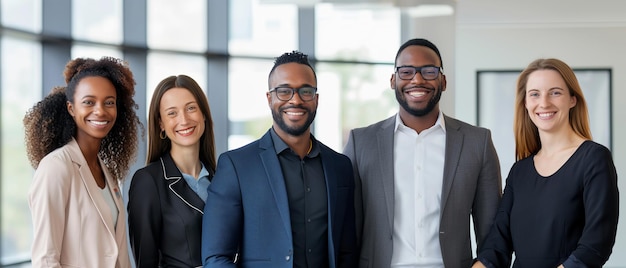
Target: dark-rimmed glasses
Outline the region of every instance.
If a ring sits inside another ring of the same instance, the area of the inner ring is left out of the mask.
[[[316,87],[307,86],[301,87],[296,89],[288,87],[284,87],[276,87],[269,90],[270,93],[275,91],[278,99],[282,101],[287,101],[291,100],[296,92],[297,92],[299,96],[302,101],[310,101],[314,99],[316,95],[317,89]]]
[[[399,78],[403,80],[412,80],[417,73],[419,72],[424,80],[432,80],[436,79],[439,75],[441,71],[441,67],[437,66],[424,66],[420,67],[408,66],[401,66],[396,68],[397,73]]]

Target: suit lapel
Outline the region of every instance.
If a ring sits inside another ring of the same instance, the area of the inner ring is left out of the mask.
[[[117,181],[109,171],[108,169],[104,167],[104,163],[100,159],[101,166],[103,167],[106,179],[108,184],[108,188],[112,196],[118,211],[118,218],[117,223],[115,229],[110,229],[114,234],[118,248],[122,248],[120,243],[125,243],[126,239],[126,229],[125,231],[126,221],[124,203],[123,204],[122,194]]]
[[[260,150],[259,155],[263,164],[265,173],[267,179],[274,197],[281,219],[289,237],[291,237],[291,229],[290,218],[286,188],[280,165],[271,137],[269,130],[260,140],[259,145]]]
[[[460,130],[460,125],[450,117],[445,116],[446,136],[445,159],[443,179],[441,206],[441,213],[442,215],[452,187],[459,161],[464,139],[463,134]]]
[[[95,207],[103,223],[113,238],[115,235],[115,228],[109,206],[102,195],[102,191],[97,185],[89,167],[76,141],[74,139],[69,143],[71,150],[71,157],[75,164],[77,164],[79,173],[82,181],[87,191],[89,196]],[[118,184],[110,185],[112,178],[112,176],[99,158],[101,167],[105,175],[109,188],[118,186],[116,185]],[[124,208],[118,204],[116,199],[116,204],[119,210]]]
[[[204,202],[188,185],[182,176],[182,174],[173,161],[169,153],[160,158],[164,177],[168,184],[169,190],[182,201],[190,208],[196,211],[203,215]]]
[[[394,141],[395,115],[385,121],[377,133],[377,141],[376,146],[378,146],[379,157],[379,161],[382,176],[383,190],[389,225],[393,228],[394,204],[394,163],[393,155]]]

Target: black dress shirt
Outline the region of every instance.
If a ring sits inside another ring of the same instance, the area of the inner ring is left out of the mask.
[[[328,250],[328,222],[327,193],[324,172],[322,165],[319,148],[315,139],[311,136],[312,150],[302,159],[286,145],[272,128],[271,133],[285,182],[288,197],[294,250],[294,268],[303,267],[329,267]]]

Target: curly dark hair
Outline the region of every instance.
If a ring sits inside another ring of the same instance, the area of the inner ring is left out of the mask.
[[[76,136],[77,125],[67,110],[67,102],[73,102],[76,87],[81,80],[86,77],[102,77],[107,79],[115,86],[117,97],[116,105],[117,111],[117,118],[113,127],[106,137],[102,139],[98,155],[117,180],[122,181],[128,173],[131,163],[135,161],[138,147],[138,139],[137,135],[138,127],[144,129],[135,111],[138,107],[133,98],[135,93],[133,75],[126,62],[112,57],[103,57],[99,60],[88,58],[77,58],[68,62],[64,71],[66,86],[55,87],[50,94],[33,106],[26,114],[24,118],[26,148],[29,160],[34,168],[37,168],[41,159],[54,150],[63,146]]]
[[[268,79],[269,81],[269,77],[271,77],[275,69],[279,66],[288,63],[296,63],[305,65],[309,67],[310,67],[313,72],[315,79],[317,79],[315,71],[312,66],[309,60],[308,55],[296,50],[293,51],[284,53],[280,56],[275,58],[274,64],[269,74]]]

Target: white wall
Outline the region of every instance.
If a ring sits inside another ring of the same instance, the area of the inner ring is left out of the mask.
[[[506,1],[496,0],[458,0],[455,14],[457,23],[456,31],[455,76],[447,79],[455,79],[454,99],[455,103],[455,117],[470,123],[476,124],[476,72],[480,70],[522,69],[534,59],[542,57],[560,58],[574,68],[612,68],[612,151],[618,174],[619,189],[626,192],[626,140],[621,138],[626,136],[626,1],[616,0],[599,0],[589,1],[571,0],[567,1],[545,0]],[[605,267],[626,267],[626,220],[622,218],[619,223],[617,239],[612,255]],[[623,194],[620,203],[622,217],[626,203]]]

